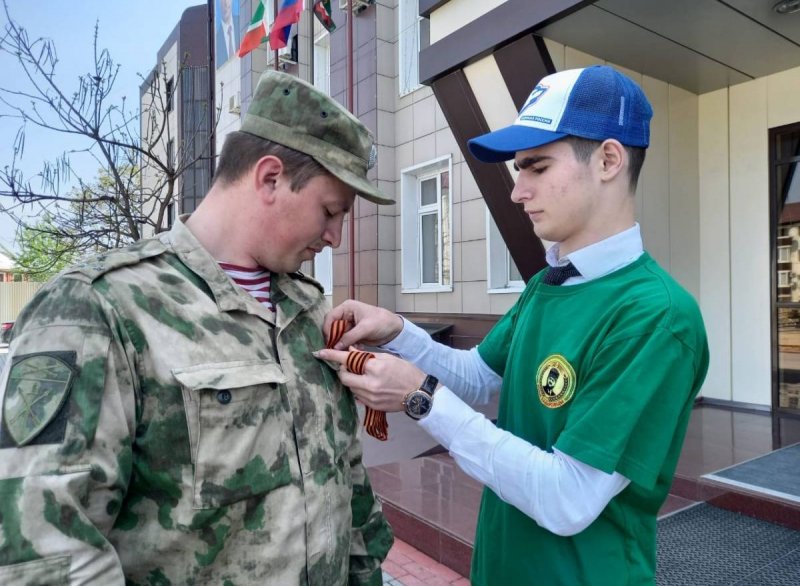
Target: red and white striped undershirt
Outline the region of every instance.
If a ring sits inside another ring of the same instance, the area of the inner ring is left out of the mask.
[[[219,261],[219,265],[231,279],[248,292],[252,296],[266,307],[269,311],[274,311],[274,307],[271,301],[271,287],[270,272],[264,268],[260,267],[253,269]]]

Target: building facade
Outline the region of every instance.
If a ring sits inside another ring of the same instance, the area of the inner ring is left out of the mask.
[[[141,157],[141,198],[142,213],[156,226],[146,226],[142,233],[146,237],[157,231],[168,229],[179,214],[192,212],[208,190],[213,166],[213,158],[211,132],[216,122],[211,99],[211,74],[209,49],[208,14],[206,4],[187,8],[181,18],[158,52],[155,67],[140,86],[140,134],[142,148],[152,153],[154,158]],[[167,174],[154,159],[167,166],[170,170]]]
[[[0,283],[7,282],[11,282],[15,281],[16,268],[15,264],[11,258],[0,252]]]

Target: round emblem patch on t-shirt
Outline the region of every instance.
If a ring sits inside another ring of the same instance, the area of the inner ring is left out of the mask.
[[[554,354],[546,358],[538,368],[536,380],[538,393],[541,403],[549,408],[557,408],[562,406],[570,400],[574,394],[576,383],[576,375],[572,366],[562,355]]]

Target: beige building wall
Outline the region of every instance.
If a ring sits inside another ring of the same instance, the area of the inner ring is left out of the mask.
[[[724,89],[699,96],[699,128],[698,143],[699,157],[700,217],[702,225],[700,248],[700,300],[712,356],[703,392],[704,396],[716,399],[731,400],[731,268],[731,214],[729,164],[729,131],[728,90]]]
[[[701,202],[700,224],[704,227],[701,251],[701,299],[712,351],[712,362],[704,393],[715,398],[767,405],[771,404],[770,259],[768,129],[800,121],[797,97],[800,93],[800,67],[700,96],[699,139]]]

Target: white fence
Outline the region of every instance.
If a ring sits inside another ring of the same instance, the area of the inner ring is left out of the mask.
[[[38,282],[2,282],[0,285],[0,322],[14,321],[24,306],[34,295],[43,284]]]

